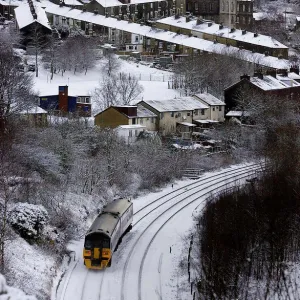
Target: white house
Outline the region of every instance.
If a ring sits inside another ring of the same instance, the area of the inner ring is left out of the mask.
[[[210,117],[209,106],[202,103],[194,97],[182,97],[166,100],[144,100],[138,103],[150,110],[157,115],[158,123],[158,129],[160,133],[164,135],[171,134],[176,132],[191,132],[196,126],[193,121],[196,120],[206,120]]]
[[[195,94],[194,97],[202,103],[208,106],[209,106],[209,117],[207,121],[218,122],[223,122],[225,119],[224,113],[225,111],[225,103],[219,99],[208,93],[203,93],[199,94]]]
[[[121,125],[115,128],[116,133],[117,131],[118,136],[122,138],[129,144],[134,143],[137,139],[138,135],[143,131],[146,130],[146,126],[144,126],[139,124],[136,124],[132,125]]]

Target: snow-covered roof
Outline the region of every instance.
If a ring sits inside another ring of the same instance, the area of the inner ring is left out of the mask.
[[[294,72],[289,72],[288,75],[289,78],[296,80],[300,80],[300,75]]]
[[[34,5],[36,16],[37,14],[37,19],[34,18],[30,9],[29,5],[26,3],[21,4],[19,7],[15,8],[15,14],[19,29],[21,29],[35,22],[36,22],[47,28],[51,30],[45,10],[42,8],[40,3],[34,2],[33,3],[33,7]]]
[[[168,112],[185,111],[189,111],[197,109],[208,109],[209,107],[192,97],[180,97],[182,98],[177,98],[166,100],[144,100],[145,103],[152,107],[156,110],[160,112]]]
[[[80,2],[76,0],[64,0],[64,2],[66,5],[73,6],[81,6],[84,5]]]
[[[116,0],[94,0],[102,6],[105,7],[123,6],[127,6],[126,2],[125,4],[120,1]],[[134,4],[148,3],[155,2],[161,2],[161,0],[131,0],[130,3],[131,5]]]
[[[137,117],[141,118],[145,118],[156,117],[156,115],[154,113],[143,106],[142,105],[138,105],[137,108]]]
[[[47,111],[38,106],[33,106],[35,107],[32,107],[26,110],[21,111],[20,114],[47,114]]]
[[[185,35],[179,35],[176,33],[159,29],[122,20],[118,20],[115,18],[107,17],[89,12],[83,12],[82,10],[74,9],[67,7],[61,7],[53,3],[44,0],[42,3],[47,13],[62,16],[73,19],[87,22],[103,26],[117,29],[155,39],[160,40],[179,45],[184,46],[203,51],[224,55],[233,56],[246,61],[273,68],[280,69],[284,69],[289,68],[290,64],[288,60],[278,58],[258,53],[253,53],[251,51],[231,46],[227,46],[223,44],[215,44],[211,41]]]
[[[189,127],[194,127],[198,125],[187,122],[178,122],[178,124],[183,125]]]
[[[245,111],[236,111],[232,110],[230,111],[225,115],[228,117],[236,117],[249,116],[250,114],[249,112]]]
[[[220,26],[220,24],[212,23],[212,21],[207,21],[201,24],[197,25],[197,20],[196,18],[186,23],[186,17],[181,17],[177,19],[173,16],[158,20],[157,23],[175,26],[180,28],[189,29],[195,32],[199,32],[208,34],[212,34],[218,36],[235,40],[262,46],[273,48],[283,48],[287,49],[288,47],[269,36],[259,34],[255,37],[253,32],[247,32],[243,34],[244,31],[237,29],[231,33],[229,28],[224,26]]]
[[[250,80],[251,83],[264,90],[273,90],[289,88],[293,86],[300,86],[300,83],[299,83],[296,81],[285,76],[286,80],[280,80],[270,75],[265,75],[261,78],[257,77],[251,77]]]
[[[11,0],[10,1],[0,0],[0,5],[5,6],[10,6],[17,7],[24,3],[27,3],[27,1]]]
[[[199,94],[195,94],[194,96],[200,99],[207,104],[211,106],[216,106],[216,105],[220,106],[225,105],[225,103],[219,99],[208,93],[201,93]]]
[[[133,125],[119,125],[116,129],[116,130],[121,129],[144,129],[147,127],[139,124],[135,124]]]

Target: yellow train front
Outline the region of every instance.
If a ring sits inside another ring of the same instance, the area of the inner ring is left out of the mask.
[[[127,199],[118,199],[104,207],[103,211],[99,214],[86,234],[83,252],[84,263],[87,268],[96,269],[102,269],[111,266],[113,252],[116,248],[122,237],[131,227],[133,216],[133,207],[131,201]]]

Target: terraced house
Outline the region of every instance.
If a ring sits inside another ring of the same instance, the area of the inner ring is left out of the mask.
[[[249,50],[253,52],[264,54],[267,56],[272,56],[280,58],[288,58],[288,47],[269,36],[228,27],[221,24],[217,24],[212,21],[205,21],[200,19],[188,17],[170,17],[161,19],[156,22],[156,27],[162,29],[171,31],[180,34],[184,34],[192,36],[217,43],[235,47],[242,49]]]

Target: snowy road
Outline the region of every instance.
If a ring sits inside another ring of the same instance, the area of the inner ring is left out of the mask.
[[[261,171],[261,165],[248,164],[241,166],[234,166],[215,173],[204,174],[199,180],[187,182],[185,186],[166,192],[161,196],[157,197],[134,200],[134,216],[133,229],[124,237],[122,242],[112,259],[112,267],[102,271],[87,270],[83,264],[83,260],[81,256],[83,241],[78,242],[74,247],[76,251],[76,259],[71,263],[56,292],[52,297],[52,300],[145,300],[177,299],[191,299],[189,288],[185,290],[177,286],[187,282],[187,274],[178,268],[180,260],[188,255],[189,241],[183,242],[193,226],[194,221],[192,216],[196,209],[198,214],[204,206],[208,196],[237,184],[243,184],[248,177],[254,175],[256,171]]]

